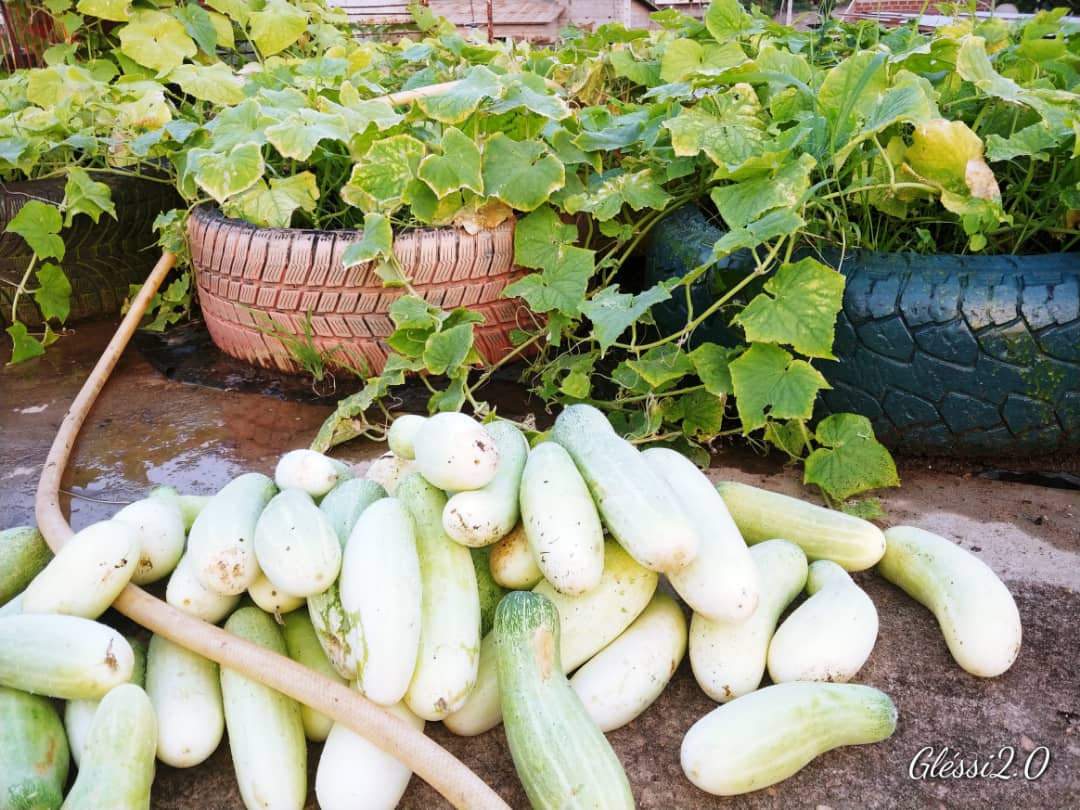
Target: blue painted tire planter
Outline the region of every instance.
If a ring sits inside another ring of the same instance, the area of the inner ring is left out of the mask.
[[[843,310],[838,318],[834,351],[838,361],[815,363],[834,388],[822,393],[821,412],[856,412],[870,417],[880,440],[899,452],[975,457],[1003,457],[1080,450],[1080,253],[1023,256],[977,256],[859,253],[849,254],[839,269],[847,278]],[[646,285],[686,271],[705,258],[721,231],[697,210],[677,213],[657,226],[646,257]],[[695,284],[695,310],[736,274],[745,274],[748,258],[737,256]],[[685,306],[678,296],[653,310],[660,326],[669,330],[685,323]],[[731,337],[723,320],[704,324],[694,340],[728,342]]]

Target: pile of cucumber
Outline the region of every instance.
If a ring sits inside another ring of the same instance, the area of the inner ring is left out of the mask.
[[[777,784],[832,747],[881,741],[894,732],[897,711],[887,694],[853,682],[877,641],[878,619],[874,604],[848,573],[873,567],[935,613],[956,663],[976,676],[993,677],[1009,668],[1019,651],[1022,630],[1014,600],[993,571],[959,545],[915,527],[888,528],[738,482],[715,485],[688,459],[667,447],[640,451],[615,433],[602,413],[587,405],[573,405],[532,442],[507,420],[482,423],[458,413],[398,417],[388,435],[390,451],[357,476],[352,467],[311,450],[294,450],[281,457],[273,474],[243,473],[212,496],[189,496],[165,487],[76,534],[54,558],[35,529],[0,532],[0,810],[148,808],[155,761],[188,768],[208,758],[226,734],[245,807],[302,810],[307,790],[307,740],[323,742],[314,785],[322,810],[396,807],[411,777],[409,769],[347,728],[260,684],[154,635],[146,646],[97,621],[126,584],[160,582],[170,605],[354,687],[418,729],[436,720],[458,735],[476,735],[503,723],[517,771],[533,808],[634,807],[630,784],[604,733],[629,723],[658,698],[688,650],[696,682],[720,705],[688,729],[680,757],[688,780],[709,794],[734,795]],[[804,590],[808,598],[779,621]],[[70,758],[80,767],[69,785]]]

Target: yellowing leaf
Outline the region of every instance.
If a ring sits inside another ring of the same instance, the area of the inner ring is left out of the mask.
[[[314,212],[319,195],[319,191],[315,176],[310,172],[306,171],[293,176],[270,179],[269,187],[261,178],[255,186],[230,200],[224,207],[226,215],[240,217],[254,224],[269,227],[287,228],[291,226],[294,211]]]
[[[183,92],[195,98],[224,106],[229,106],[237,104],[244,100],[243,81],[224,63],[218,62],[208,66],[189,64],[180,65],[170,72],[168,80],[179,85]]]
[[[76,8],[80,13],[111,21],[122,22],[129,20],[130,0],[79,0]]]
[[[268,56],[276,54],[295,44],[307,28],[308,14],[301,8],[285,0],[269,0],[262,10],[251,13],[249,19],[250,24],[249,29],[251,39],[262,54]]]
[[[173,16],[160,11],[140,9],[133,12],[128,23],[119,30],[120,51],[138,64],[162,73],[168,72],[196,54],[198,49],[194,41],[187,33],[183,24]]]
[[[416,175],[420,162],[425,153],[424,144],[411,136],[399,134],[375,143],[361,159],[354,165],[348,182],[341,188],[340,195],[345,202],[367,212],[392,212],[401,207],[403,194]]]
[[[905,154],[905,161],[919,176],[938,184],[950,191],[987,199],[1000,198],[1000,192],[992,171],[983,159],[983,142],[964,122],[935,119],[915,128],[912,137],[912,142]]]
[[[196,182],[219,203],[223,203],[231,197],[245,191],[255,185],[265,172],[265,166],[260,147],[252,142],[236,146],[226,154],[201,150],[191,150],[197,157]]]

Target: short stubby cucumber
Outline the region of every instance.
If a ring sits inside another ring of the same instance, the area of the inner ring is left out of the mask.
[[[140,555],[130,581],[140,585],[150,584],[168,576],[178,563],[184,551],[186,539],[186,530],[183,515],[178,501],[159,497],[149,497],[129,504],[115,514],[113,520],[130,524],[135,528],[139,539]]]
[[[6,604],[25,589],[30,582],[48,563],[53,557],[53,553],[45,541],[39,530],[30,526],[19,526],[0,531],[0,605]]]
[[[498,452],[497,468],[493,479],[480,489],[458,492],[449,498],[442,516],[443,529],[453,540],[469,547],[480,547],[492,544],[511,531],[517,522],[519,515],[518,491],[529,450],[527,439],[512,423],[497,420],[485,426],[487,432],[495,442]]]
[[[481,489],[495,477],[499,460],[499,448],[491,435],[479,422],[464,414],[456,412],[442,412],[429,417],[414,436],[415,466],[428,482],[442,490],[459,491]]]
[[[296,488],[283,490],[273,497],[259,515],[254,531],[254,548],[259,567],[272,584],[291,596],[306,597],[325,592],[337,578],[341,568],[342,548],[335,529],[307,492]]]
[[[150,640],[147,657],[146,691],[158,717],[157,757],[165,764],[178,768],[193,767],[205,761],[218,747],[224,735],[224,713],[218,664],[160,636],[154,635]]]
[[[247,592],[253,602],[262,610],[277,617],[283,616],[304,606],[306,602],[305,597],[292,595],[279,588],[266,576],[265,572],[260,572],[257,578],[249,587]]]
[[[935,615],[954,660],[966,671],[979,677],[996,677],[1009,669],[1018,655],[1022,642],[1022,625],[1016,604],[1009,590],[991,568],[969,551],[941,536],[916,527],[898,526],[886,530],[886,552],[877,569],[889,581],[901,588]]]
[[[808,571],[806,555],[799,547],[785,540],[774,539],[754,545],[749,551],[759,573],[760,593],[758,606],[748,619],[738,622],[714,621],[695,613],[691,620],[688,646],[693,676],[706,695],[719,702],[726,702],[758,689],[765,672],[769,645],[781,614],[802,591],[806,582]]]
[[[880,690],[864,685],[805,682],[769,686],[716,708],[695,723],[685,735],[681,748],[681,766],[688,779],[697,787],[714,795],[731,796],[766,788],[792,776],[818,756],[836,747],[879,742],[891,736],[896,728],[897,713],[893,701]]]
[[[719,482],[717,487],[731,515],[747,543],[752,544],[775,538],[783,538],[800,546],[811,562],[821,559],[832,560],[848,571],[861,571],[875,565],[885,552],[885,540],[882,531],[869,521],[807,502],[798,498],[736,482]]]
[[[233,479],[214,495],[197,517],[189,533],[186,556],[193,572],[204,588],[225,595],[241,595],[255,580],[259,571],[254,546],[255,528],[259,515],[277,491],[273,481],[261,473],[245,473]]]
[[[57,810],[61,805],[70,766],[70,754],[63,724],[55,707],[48,698],[0,686],[0,810]]]
[[[767,662],[770,678],[775,683],[794,681],[817,681],[848,682],[857,674],[872,652],[878,634],[878,615],[872,600],[838,564],[820,559],[809,566],[806,589],[810,596],[791,613],[777,629],[770,643]]]
[[[387,441],[390,451],[400,458],[411,460],[416,456],[414,447],[416,435],[419,430],[427,421],[427,417],[416,414],[404,414],[395,418],[387,433]]]
[[[363,477],[382,486],[388,495],[395,495],[398,486],[402,480],[412,473],[417,471],[416,461],[399,457],[389,451],[371,462]]]
[[[529,547],[524,527],[520,522],[511,532],[491,546],[489,562],[492,578],[502,587],[513,590],[530,590],[544,578]]]
[[[327,657],[311,622],[310,617],[305,611],[296,611],[285,615],[282,624],[283,638],[290,658],[334,681],[343,685],[348,683],[347,679],[339,675]],[[301,712],[305,734],[308,740],[319,742],[325,740],[333,723],[332,719],[308,706],[301,704]]]
[[[697,531],[680,507],[670,486],[645,462],[640,451],[616,433],[602,412],[590,405],[577,404],[567,407],[556,419],[551,437],[569,452],[590,490],[605,525],[614,537],[641,565],[659,572],[676,571],[691,562],[697,555],[700,541]]]
[[[302,448],[287,452],[279,460],[275,468],[274,482],[279,490],[299,489],[305,492],[313,498],[320,498],[332,490],[340,482],[353,476],[351,468],[346,464],[314,450]]]

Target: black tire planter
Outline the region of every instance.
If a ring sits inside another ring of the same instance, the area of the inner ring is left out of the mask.
[[[101,179],[110,188],[118,219],[102,214],[97,225],[86,215],[77,216],[62,233],[67,252],[61,264],[72,286],[71,305],[68,323],[117,314],[128,293],[129,285],[142,283],[160,256],[152,248],[157,240],[152,225],[159,213],[180,205],[182,201],[170,185],[134,176],[108,175]],[[58,204],[63,200],[66,178],[45,179],[0,184],[0,325],[10,325],[13,294],[33,255],[24,239],[16,234],[2,231],[28,200],[35,199]],[[17,317],[28,326],[40,326],[43,322],[40,311],[29,294],[19,299]]]
[[[821,396],[821,413],[854,412],[870,417],[880,441],[901,452],[974,458],[1021,456],[1080,450],[1080,253],[1019,256],[913,255],[862,252],[848,255],[838,269],[847,277],[842,313],[838,317],[834,350],[838,360],[815,362],[833,387]],[[647,254],[646,285],[694,267],[685,257],[704,257],[722,232],[700,213],[679,213],[677,220],[658,223]],[[653,309],[660,328],[686,323],[680,296]],[[694,339],[726,342],[724,322],[705,323]],[[698,284],[704,297],[717,275],[706,274]]]

